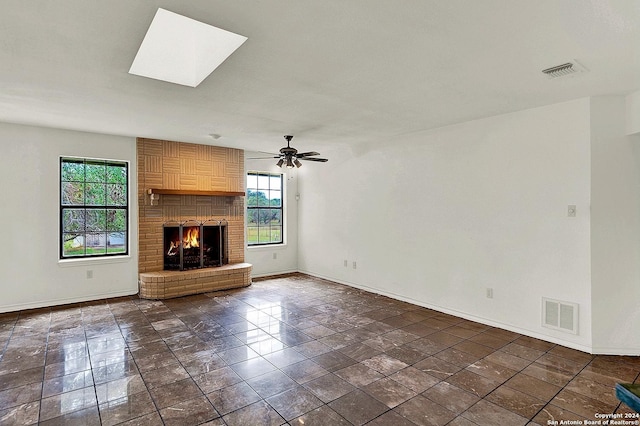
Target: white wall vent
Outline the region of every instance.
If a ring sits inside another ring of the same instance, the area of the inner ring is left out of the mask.
[[[578,304],[545,298],[543,296],[542,301],[542,325],[545,327],[568,332],[574,334],[578,334]]]
[[[550,78],[556,78],[563,77],[569,75],[586,71],[586,69],[575,60],[573,62],[569,62],[555,66],[542,70],[542,72]]]

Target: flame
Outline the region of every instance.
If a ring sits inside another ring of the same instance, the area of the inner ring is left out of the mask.
[[[199,227],[189,227],[184,229],[183,240],[184,248],[186,249],[199,247]]]
[[[172,241],[171,240],[169,249],[167,253],[168,256],[174,256],[178,254],[179,250],[179,242],[175,241]]]
[[[197,248],[199,247],[199,227],[186,227],[183,231],[183,239],[182,244],[184,249]],[[170,245],[166,255],[170,256],[174,256],[179,253],[181,244],[179,240],[170,241]]]

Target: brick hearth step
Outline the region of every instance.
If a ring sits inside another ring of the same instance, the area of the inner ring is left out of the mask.
[[[139,297],[147,299],[164,299],[228,289],[244,287],[251,285],[251,275],[252,265],[248,263],[237,263],[211,268],[197,269],[182,271],[167,271],[145,272],[139,274]]]

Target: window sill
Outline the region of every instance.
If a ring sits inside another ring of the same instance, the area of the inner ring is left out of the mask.
[[[121,263],[125,263],[131,261],[132,257],[129,255],[124,255],[120,256],[114,256],[91,258],[85,258],[63,259],[58,260],[58,265],[61,267],[72,267],[90,265],[108,264]]]
[[[286,243],[283,243],[279,244],[275,244],[257,245],[247,246],[247,249],[251,251],[270,250],[275,250],[273,249],[279,250],[277,249],[282,250],[287,248],[287,244]]]

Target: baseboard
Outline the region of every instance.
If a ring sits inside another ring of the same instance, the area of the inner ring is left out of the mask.
[[[300,271],[299,272],[312,276],[378,294],[433,310],[490,326],[499,328],[530,337],[567,347],[591,354],[595,350],[590,346],[584,345],[573,342],[560,339],[530,330],[517,327],[497,321],[448,308],[428,303],[390,292],[384,291],[350,282],[339,280],[319,274],[307,271]],[[614,353],[617,355],[628,355],[625,353]]]
[[[296,269],[291,270],[275,271],[259,274],[253,274],[252,272],[252,278],[264,278],[268,277],[275,276],[290,274],[296,273],[300,272]]]
[[[592,353],[598,355],[612,355],[633,356],[640,356],[640,348],[621,348],[599,347],[594,347]]]
[[[132,290],[104,293],[80,297],[53,299],[42,301],[31,302],[8,305],[0,305],[0,313],[12,312],[16,311],[43,308],[78,303],[103,299],[134,295],[138,294],[138,290]]]

